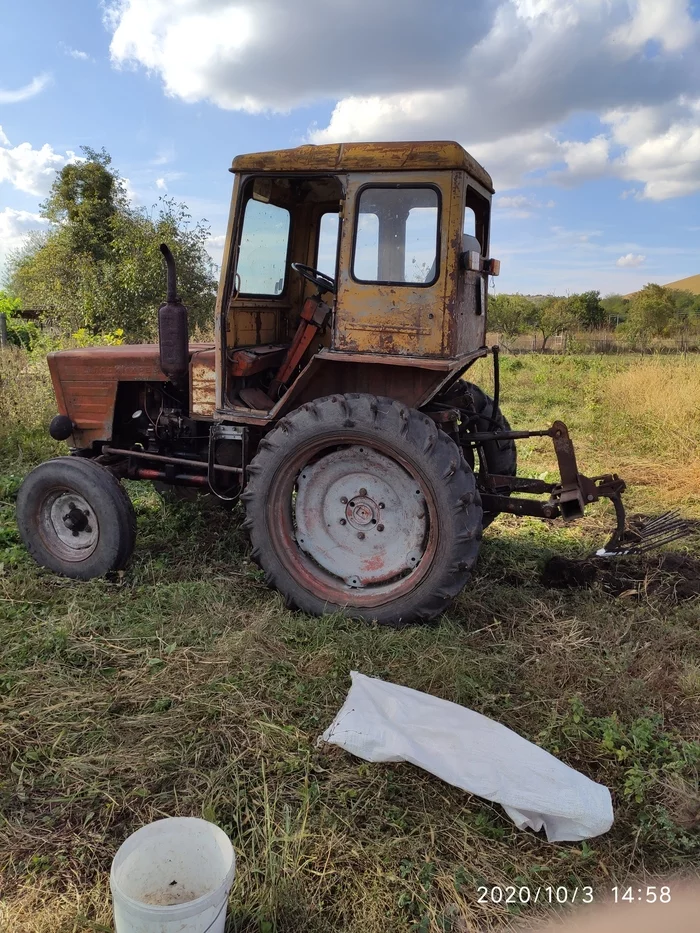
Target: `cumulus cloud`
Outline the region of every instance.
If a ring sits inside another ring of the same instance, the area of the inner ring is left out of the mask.
[[[46,227],[49,222],[38,214],[23,210],[17,210],[8,207],[0,212],[0,267],[1,269],[7,256],[11,251],[22,246],[29,232]]]
[[[328,0],[256,0],[255,4],[232,0],[188,0],[174,4],[168,0],[115,0],[107,10],[107,25],[112,29],[111,56],[116,64],[135,63],[161,75],[166,91],[187,101],[210,100],[224,108],[258,112],[264,110],[284,111],[321,98],[337,99],[351,93],[390,93],[401,89],[440,88],[453,76],[454,63],[489,32],[498,0],[443,0],[428,11],[423,0],[365,0],[329,5]],[[318,50],[317,57],[310,57],[303,50]]]
[[[639,254],[629,253],[621,257],[620,256],[616,262],[616,266],[623,268],[637,268],[644,264],[647,256]]]
[[[167,190],[167,183],[165,178],[159,176],[155,182],[156,187],[161,190]]]
[[[0,183],[7,182],[22,192],[38,196],[44,196],[48,194],[56,172],[69,162],[75,161],[77,157],[74,152],[70,150],[63,154],[54,151],[50,144],[45,144],[39,149],[34,149],[30,143],[25,142],[13,147],[5,135],[0,132]]]
[[[424,0],[360,0],[330,5],[327,0],[258,0],[255,4],[234,0],[114,0],[108,11],[112,61],[117,65],[141,66],[162,80],[166,93],[190,102],[208,100],[224,108],[254,112],[285,111],[310,102],[334,101],[328,124],[311,128],[309,140],[317,143],[364,139],[456,138],[487,166],[500,190],[548,175],[557,183],[572,184],[607,175],[642,184],[641,197],[661,199],[700,190],[699,111],[693,102],[700,97],[700,29],[690,14],[689,0],[461,0],[442,0],[427,12]],[[567,121],[577,113],[599,120],[599,128],[586,139],[573,139],[566,131]],[[332,49],[332,54],[307,61],[299,48]]]
[[[15,89],[4,89],[0,88],[0,104],[4,104],[17,103],[28,99],[35,96],[45,89],[51,81],[51,75],[47,73],[43,73],[32,79],[32,81],[22,87]]]

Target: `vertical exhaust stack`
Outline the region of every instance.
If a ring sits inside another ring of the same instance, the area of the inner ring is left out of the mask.
[[[166,244],[160,244],[160,250],[163,255],[167,270],[167,300],[159,307],[158,316],[160,359],[161,370],[174,383],[183,382],[188,374],[189,366],[189,342],[187,309],[180,301],[177,292],[176,267],[172,252]]]

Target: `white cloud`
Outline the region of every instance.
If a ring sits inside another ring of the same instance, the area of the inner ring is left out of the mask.
[[[0,146],[9,146],[10,142],[8,138],[2,129],[2,127],[0,124]]]
[[[13,90],[8,90],[0,88],[0,104],[8,104],[21,102],[35,96],[45,89],[51,81],[51,75],[47,73],[43,73],[33,78],[31,82],[24,86]]]
[[[22,210],[17,210],[8,207],[0,212],[0,268],[1,270],[9,253],[13,250],[22,246],[29,231],[45,228],[49,222],[38,214]]]
[[[641,197],[661,199],[700,190],[700,109],[692,102],[700,98],[700,28],[689,14],[689,0],[469,0],[443,0],[426,11],[424,0],[355,0],[352,4],[319,0],[255,0],[114,0],[106,16],[112,33],[111,54],[114,64],[140,66],[160,77],[167,93],[190,102],[209,100],[221,107],[252,112],[285,111],[310,102],[335,101],[328,125],[312,128],[308,138],[315,143],[364,139],[458,139],[490,170],[498,189],[513,187],[547,174],[564,185],[609,175],[641,184]],[[573,139],[562,127],[576,114],[599,119],[600,127],[586,139]],[[333,49],[332,61],[307,68],[297,51],[303,46]]]
[[[679,51],[691,45],[698,32],[698,24],[690,17],[687,0],[634,0],[634,13],[632,19],[615,30],[610,38],[613,43],[618,42],[628,46],[633,52],[643,48],[647,42],[656,41],[667,51]]]
[[[59,42],[59,45],[65,54],[77,60],[84,61],[94,62],[94,58],[88,53],[84,51],[76,49],[63,42]]]
[[[48,194],[56,172],[68,163],[76,160],[76,154],[70,150],[63,154],[54,151],[50,144],[45,144],[39,149],[34,149],[29,142],[21,143],[13,148],[4,134],[0,134],[0,183],[8,182],[20,191],[37,196],[44,196]]]
[[[629,253],[617,259],[616,266],[623,268],[637,268],[644,264],[646,260],[646,256],[639,254]]]
[[[159,176],[155,182],[156,187],[161,190],[167,190],[167,183],[165,178]]]
[[[220,268],[223,260],[223,251],[225,240],[225,234],[217,234],[209,237],[206,242],[206,248],[216,266]]]
[[[338,99],[349,94],[390,93],[398,90],[441,87],[454,75],[453,63],[487,34],[493,19],[494,0],[444,0],[427,14],[424,0],[363,0],[329,4],[327,0],[256,0],[255,4],[229,0],[113,0],[107,11],[107,26],[113,31],[110,53],[115,64],[136,64],[160,75],[167,93],[189,101],[210,100],[222,107],[257,112],[264,110],[284,111],[318,99]],[[304,48],[322,50],[314,65],[304,59]]]
[[[495,199],[495,209],[504,212],[504,216],[517,219],[526,219],[544,208],[551,208],[555,206],[555,202],[551,200],[545,203],[541,202],[535,197],[524,195],[515,195],[511,196],[500,196]]]

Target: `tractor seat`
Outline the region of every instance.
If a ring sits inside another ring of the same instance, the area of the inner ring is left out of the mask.
[[[230,365],[230,375],[234,377],[248,377],[269,369],[278,369],[282,362],[288,349],[288,344],[265,344],[237,348],[229,352],[228,357]]]

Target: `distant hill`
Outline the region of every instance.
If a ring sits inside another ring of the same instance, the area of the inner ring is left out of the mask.
[[[693,294],[700,295],[700,274],[698,274],[670,283],[665,287],[669,288],[692,292]]]
[[[683,291],[687,291],[700,296],[700,273],[699,275],[691,276],[665,285],[666,288],[675,289]],[[625,298],[630,299],[637,293],[636,291],[623,296]]]

